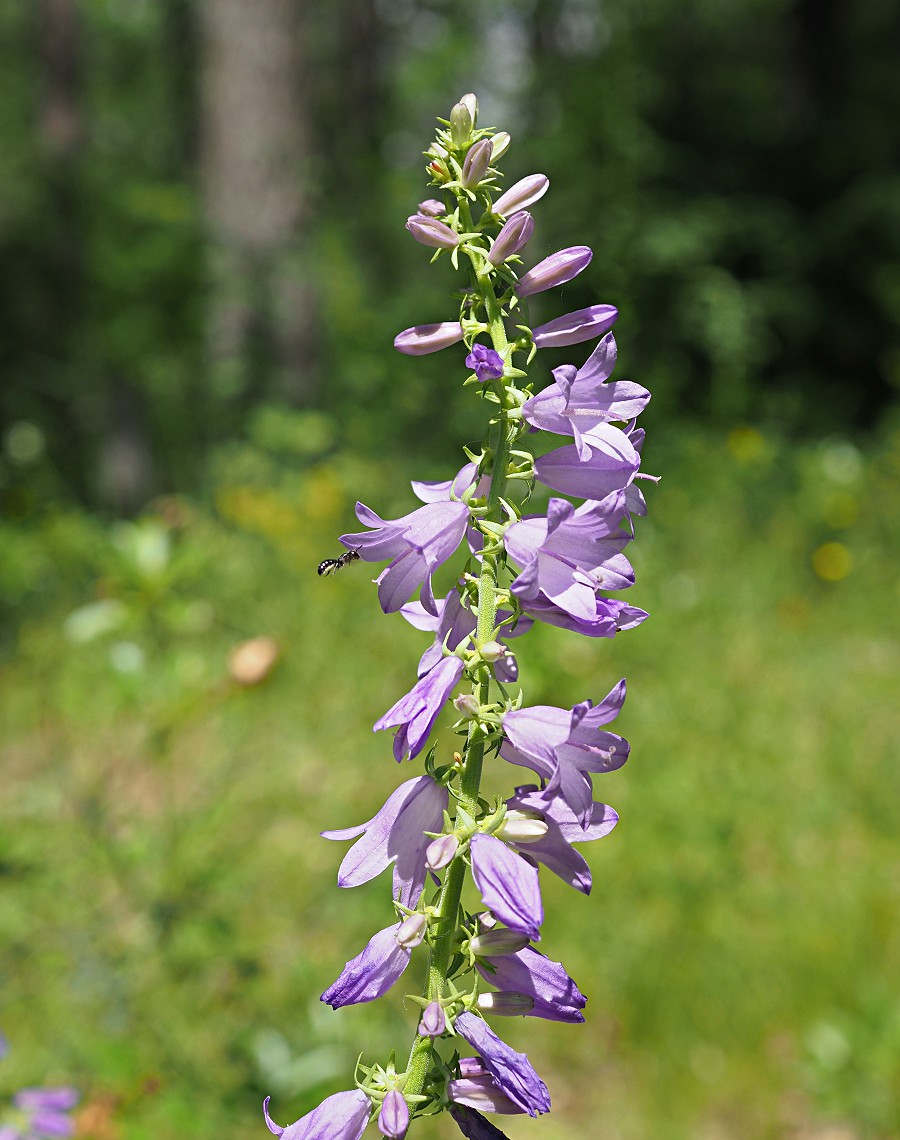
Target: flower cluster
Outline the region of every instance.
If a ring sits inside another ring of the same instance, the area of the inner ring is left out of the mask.
[[[12,1096],[9,1120],[0,1115],[0,1140],[54,1140],[72,1136],[74,1132],[74,1122],[69,1114],[79,1100],[79,1093],[71,1087],[28,1087],[21,1089]],[[0,1060],[9,1052],[5,1037],[0,1033]]]
[[[646,505],[639,487],[643,431],[635,425],[650,396],[639,384],[611,379],[616,360],[613,305],[596,304],[530,327],[526,299],[574,279],[593,257],[586,245],[561,249],[520,274],[521,258],[536,228],[530,208],[548,192],[548,177],[534,173],[500,193],[497,162],[509,147],[510,136],[478,127],[476,97],[467,94],[454,108],[426,154],[428,176],[441,197],[427,198],[405,224],[412,238],[468,270],[457,319],[410,327],[395,337],[395,349],[413,357],[463,344],[466,379],[490,413],[484,442],[454,476],[443,482],[412,484],[420,505],[398,519],[385,519],[360,502],[355,511],[363,530],[340,537],[348,555],[383,566],[376,580],[380,605],[431,636],[410,689],[374,725],[376,731],[393,730],[393,755],[398,762],[425,754],[425,772],[403,782],[366,824],[321,833],[330,841],[354,840],[337,872],[339,887],[356,887],[392,867],[392,900],[384,925],[346,965],[321,998],[335,1009],[382,997],[399,981],[416,952],[428,955],[425,992],[407,996],[421,1011],[406,1067],[358,1064],[354,1089],[337,1093],[286,1129],[274,1123],[265,1105],[266,1124],[277,1137],[357,1140],[372,1119],[383,1137],[402,1138],[415,1117],[447,1110],[466,1138],[503,1137],[483,1113],[540,1115],[550,1109],[549,1091],[526,1057],[505,1044],[486,1019],[519,1015],[578,1024],[587,999],[562,965],[536,948],[543,931],[540,867],[588,895],[592,876],[576,845],[606,836],[618,822],[615,810],[594,799],[593,779],[620,768],[630,755],[628,741],[610,729],[625,700],[624,679],[597,702],[587,698],[570,708],[526,704],[519,688],[518,638],[538,621],[590,637],[608,637],[641,624],[647,613],[613,596],[635,583],[625,551]],[[526,372],[538,349],[598,341],[584,364],[556,367],[550,384],[535,392]],[[529,769],[534,779],[488,804],[479,792],[484,765],[491,760]],[[440,713],[455,712],[460,749],[442,757],[431,736]],[[537,458],[524,444],[537,431],[567,439]],[[482,904],[473,914],[461,907],[463,885],[469,874]],[[542,511],[526,510],[540,485],[549,490]],[[434,592],[438,573],[449,574],[442,597]]]

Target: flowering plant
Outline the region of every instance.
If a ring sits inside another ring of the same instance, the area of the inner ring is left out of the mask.
[[[574,845],[607,836],[618,820],[614,809],[593,799],[593,776],[619,768],[628,759],[629,743],[609,729],[626,698],[623,680],[595,705],[589,698],[569,709],[525,705],[518,681],[517,654],[507,645],[539,620],[591,637],[611,637],[644,621],[645,612],[607,595],[631,586],[635,577],[624,552],[645,505],[639,486],[643,432],[634,425],[650,396],[639,384],[609,380],[615,363],[614,306],[599,303],[530,328],[524,299],[573,279],[591,262],[591,249],[578,245],[552,254],[519,276],[520,257],[534,231],[531,208],[549,189],[546,175],[532,174],[498,195],[498,161],[509,146],[509,135],[478,127],[476,97],[467,94],[452,110],[426,154],[431,183],[443,197],[424,200],[405,224],[412,237],[469,271],[456,319],[405,329],[393,341],[399,352],[417,357],[463,342],[468,385],[484,402],[490,419],[482,447],[446,482],[412,484],[422,506],[388,521],[360,502],[355,513],[366,530],[341,536],[346,553],[320,565],[328,574],[354,559],[386,564],[377,578],[379,604],[432,636],[411,689],[376,722],[375,730],[394,729],[393,752],[397,762],[424,754],[425,773],[403,782],[366,824],[322,833],[332,841],[355,840],[339,867],[339,886],[358,886],[392,866],[393,906],[388,920],[321,996],[333,1009],[381,997],[396,984],[419,948],[428,955],[424,993],[407,997],[421,1012],[406,1066],[358,1063],[354,1089],[330,1096],[305,1117],[282,1129],[263,1108],[268,1129],[285,1140],[358,1140],[372,1118],[384,1137],[402,1138],[415,1117],[447,1110],[464,1135],[475,1140],[504,1136],[482,1113],[541,1115],[551,1107],[548,1089],[525,1055],[507,1046],[485,1017],[521,1015],[581,1023],[586,1000],[563,966],[536,949],[544,919],[538,872],[541,865],[586,895],[592,886],[589,867]],[[552,383],[535,394],[525,371],[539,349],[576,344],[601,337],[585,364],[556,367]],[[506,797],[486,802],[480,791],[484,764],[498,758],[535,774]],[[429,742],[435,722],[449,702],[458,715],[459,751],[445,758]],[[467,556],[446,596],[435,596],[434,575],[465,545]],[[536,460],[522,438],[538,430],[572,439]],[[523,513],[537,482],[582,504],[551,496],[545,515]],[[461,906],[463,884],[470,872],[484,909],[470,915]]]
[[[73,1136],[74,1123],[69,1114],[79,1101],[79,1093],[71,1087],[27,1087],[21,1089],[13,1095],[8,1119],[0,1116],[0,1140],[51,1140]],[[0,1060],[8,1053],[8,1045],[5,1037],[0,1032]]]

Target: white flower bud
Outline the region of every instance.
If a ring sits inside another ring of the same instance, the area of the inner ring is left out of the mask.
[[[488,641],[481,647],[480,654],[483,660],[489,663],[493,663],[507,654],[507,648],[497,641]]]
[[[455,835],[447,834],[439,837],[427,845],[425,855],[426,866],[431,872],[436,872],[447,866],[455,856],[459,846],[459,841]]]
[[[475,936],[470,940],[470,946],[473,953],[480,957],[497,957],[517,953],[529,945],[530,940],[526,935],[507,929],[494,929]]]
[[[516,810],[512,810],[507,812],[502,823],[494,834],[502,840],[518,844],[526,844],[539,841],[547,834],[548,825],[538,813],[527,813]]]
[[[480,705],[477,699],[471,694],[461,694],[453,700],[454,706],[460,714],[469,719],[474,719],[478,714]]]
[[[506,151],[510,147],[511,138],[508,132],[502,131],[492,136],[492,162],[498,160]]]
[[[524,994],[508,992],[491,992],[479,995],[477,1002],[478,1007],[481,1011],[492,1013],[496,1015],[519,1016],[529,1013],[534,1007],[534,999]]]
[[[396,942],[402,947],[410,950],[420,945],[423,940],[427,926],[427,919],[424,914],[417,913],[410,916],[401,923],[396,935]]]

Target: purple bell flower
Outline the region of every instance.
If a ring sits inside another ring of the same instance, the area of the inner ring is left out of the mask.
[[[508,554],[524,568],[510,587],[526,609],[534,602],[545,598],[576,619],[588,621],[596,615],[596,595],[599,590],[621,590],[635,583],[633,569],[622,551],[632,537],[620,529],[619,523],[625,512],[624,492],[615,491],[600,502],[589,500],[576,509],[566,500],[551,498],[546,517],[530,517],[512,525],[503,537]]]
[[[450,656],[444,658],[419,680],[410,692],[403,697],[375,723],[374,732],[397,726],[399,730],[394,736],[393,753],[398,763],[405,757],[412,759],[421,751],[442,708],[464,671],[464,663],[458,657]]]
[[[451,250],[456,248],[460,241],[460,236],[447,225],[428,215],[418,214],[407,218],[406,228],[419,243],[432,247],[445,250]]]
[[[395,349],[404,354],[416,356],[428,354],[445,348],[462,340],[464,335],[461,325],[457,321],[415,326],[404,330],[395,337],[393,342]]]
[[[544,174],[534,174],[520,180],[508,189],[492,206],[492,213],[505,217],[525,209],[543,197],[549,187],[549,180]]]
[[[615,719],[625,699],[626,685],[624,679],[595,707],[589,699],[568,710],[547,706],[538,706],[507,712],[502,719],[505,737],[499,754],[508,761],[531,768],[548,782],[544,793],[547,798],[559,794],[584,827],[592,819],[592,786],[589,773],[604,773],[618,769],[628,760],[629,746],[625,739],[599,727]]]
[[[401,976],[409,963],[411,950],[397,942],[403,923],[398,922],[375,934],[361,953],[347,962],[344,969],[334,983],[322,993],[320,1000],[336,1009],[349,1005],[372,1001],[386,994]]]
[[[495,836],[479,833],[470,839],[470,850],[473,878],[485,904],[494,915],[510,929],[521,933],[536,941],[540,939],[540,929],[544,915],[537,870]]]
[[[270,1117],[268,1109],[270,1098],[266,1097],[263,1104],[265,1121],[270,1132],[287,1140],[359,1140],[368,1122],[370,1110],[370,1099],[359,1089],[337,1093],[328,1097],[316,1108],[287,1127],[278,1126]]]
[[[474,371],[477,378],[482,383],[492,379],[496,379],[502,376],[504,367],[502,358],[495,350],[480,344],[475,344],[465,360],[466,366]]]
[[[582,437],[582,453],[577,444],[567,445],[550,452],[535,461],[535,477],[547,486],[562,493],[588,499],[602,500],[612,492],[623,489],[631,483],[640,466],[640,455],[624,431],[606,422],[594,426],[589,436]]]
[[[594,615],[586,619],[576,618],[540,594],[528,602],[526,608],[528,616],[558,627],[590,637],[612,637],[619,632],[634,628],[649,616],[646,611],[627,605],[621,601],[597,596]]]
[[[531,947],[527,947],[515,953],[492,959],[487,963],[476,959],[476,968],[483,978],[496,987],[503,994],[523,995],[532,999],[533,1007],[523,1015],[570,1023],[584,1022],[582,1011],[587,1001],[560,963],[553,961]]]
[[[431,583],[432,573],[456,551],[465,533],[469,520],[469,509],[464,502],[445,501],[427,504],[396,520],[384,520],[361,502],[356,504],[356,515],[360,522],[371,527],[371,531],[340,536],[341,543],[349,549],[355,549],[363,560],[373,562],[391,559],[390,564],[377,578],[379,601],[385,613],[396,612],[420,585],[422,602],[428,613],[437,614]]]
[[[440,831],[449,796],[447,789],[426,775],[404,782],[393,792],[375,817],[363,824],[347,828],[321,832],[323,837],[330,840],[345,840],[362,836],[345,855],[338,872],[338,886],[353,887],[369,881],[393,863],[393,897],[406,907],[414,909],[421,895],[426,877],[426,850],[432,840],[423,833]]]
[[[532,216],[526,211],[519,211],[511,216],[500,230],[488,255],[488,261],[495,266],[502,264],[509,258],[520,251],[530,239],[534,230],[534,222]]]
[[[581,369],[566,364],[553,370],[555,383],[527,401],[522,408],[523,417],[535,428],[574,437],[581,458],[587,458],[586,448],[593,430],[600,424],[616,421],[625,422],[634,419],[646,406],[651,394],[640,385],[624,381],[605,383],[612,371],[616,361],[616,343],[610,332],[605,336]]]
[[[591,248],[584,246],[576,246],[561,250],[544,259],[521,277],[514,287],[515,293],[520,297],[526,297],[555,287],[571,280],[583,271],[593,258]]]
[[[618,318],[618,311],[614,306],[599,304],[567,314],[538,327],[533,330],[533,340],[537,348],[553,348],[566,346],[582,342],[606,334]]]
[[[477,616],[463,606],[459,593],[454,590],[445,599],[436,600],[437,618],[427,613],[421,603],[414,601],[403,606],[400,611],[409,623],[419,630],[434,632],[434,642],[421,657],[418,667],[418,676],[422,677],[444,658],[443,648],[444,644],[452,652],[458,648],[464,639],[476,631]],[[499,682],[509,684],[514,683],[518,676],[518,667],[514,656],[507,652],[493,663],[493,672]],[[525,626],[521,622],[514,633],[518,634],[524,631]],[[498,618],[505,616],[502,610]]]
[[[378,1128],[380,1133],[389,1140],[402,1140],[408,1130],[410,1117],[407,1103],[402,1094],[396,1089],[391,1089],[385,1096],[378,1117]]]
[[[546,1087],[524,1054],[518,1053],[500,1039],[481,1018],[470,1012],[464,1012],[455,1019],[455,1030],[478,1052],[485,1067],[504,1094],[532,1117],[550,1110],[550,1098]]]

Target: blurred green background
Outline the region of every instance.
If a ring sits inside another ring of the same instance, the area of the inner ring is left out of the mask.
[[[587,900],[545,876],[545,952],[564,961],[590,999],[584,1027],[505,1021],[501,1031],[537,1064],[555,1099],[549,1118],[500,1121],[512,1138],[885,1140],[900,1137],[900,730],[897,554],[900,549],[900,88],[896,76],[898,0],[609,0],[337,0],[321,6],[290,0],[12,0],[0,4],[0,715],[3,731],[0,855],[0,1023],[14,1049],[0,1069],[0,1094],[26,1083],[74,1082],[85,1091],[78,1132],[94,1140],[260,1137],[262,1095],[285,1123],[349,1082],[356,1055],[406,1054],[415,1014],[399,998],[333,1014],[316,997],[386,917],[386,881],[345,893],[334,886],[341,849],[316,833],[368,819],[402,777],[372,723],[410,684],[424,636],[381,614],[364,568],[317,579],[359,496],[388,518],[413,508],[408,478],[447,478],[480,432],[480,404],[460,389],[461,351],[402,359],[390,342],[404,326],[447,319],[454,276],[402,230],[425,191],[421,155],[439,115],[467,90],[478,92],[484,122],[510,131],[509,180],[540,170],[551,176],[526,263],[564,245],[590,243],[596,258],[581,278],[533,305],[539,320],[601,300],[619,305],[620,373],[652,388],[645,469],[663,475],[632,551],[639,581],[628,597],[653,615],[638,631],[598,644],[540,627],[521,646],[527,701],[566,705],[630,679],[621,730],[633,743],[628,767],[595,783],[623,820],[611,837],[586,849],[596,886]],[[258,684],[235,649],[260,636]],[[538,371],[588,355],[582,347],[538,357]],[[445,1120],[415,1128],[424,1139],[456,1133]]]

